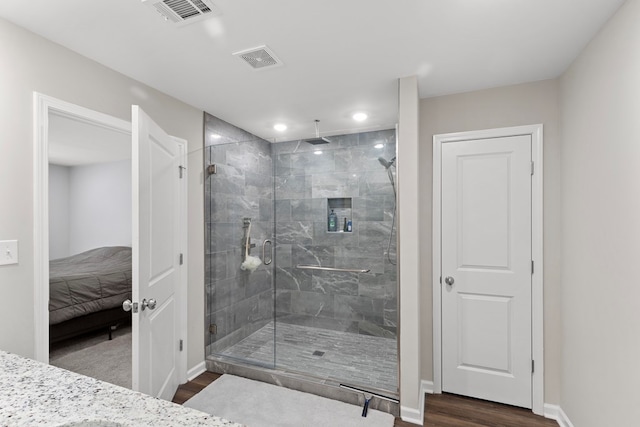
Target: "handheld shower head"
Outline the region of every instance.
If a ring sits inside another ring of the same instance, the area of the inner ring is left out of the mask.
[[[382,157],[379,157],[378,160],[381,165],[385,167],[385,169],[389,169],[390,167],[395,165],[396,157],[394,157],[390,160],[388,161]]]
[[[392,218],[391,231],[389,235],[389,239],[386,253],[388,259],[391,264],[396,265],[397,263],[393,261],[390,254],[391,250],[392,237],[396,214],[396,204],[395,202],[397,198],[396,187],[394,176],[394,171],[390,169],[393,165],[395,168],[396,157],[394,156],[391,160],[387,161],[384,157],[378,157],[379,162],[385,169],[392,187],[394,196],[393,201],[394,201]]]

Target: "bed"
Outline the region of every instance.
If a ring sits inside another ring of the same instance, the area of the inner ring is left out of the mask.
[[[49,308],[50,342],[52,343],[88,332],[104,328],[111,338],[111,329],[122,323],[130,322],[131,314],[122,309],[122,302],[127,299],[131,299],[132,265],[131,247],[117,247],[97,248],[68,257],[50,261],[50,289]]]

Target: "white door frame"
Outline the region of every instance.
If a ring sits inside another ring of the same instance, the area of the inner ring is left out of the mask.
[[[432,245],[433,321],[433,355],[434,393],[442,393],[442,345],[441,272],[441,180],[442,143],[523,135],[531,135],[531,152],[535,170],[532,179],[532,257],[535,266],[532,281],[532,357],[535,363],[535,368],[532,378],[532,405],[533,413],[544,415],[544,384],[543,283],[544,262],[543,253],[543,124],[436,135],[433,135],[433,188],[432,225],[433,235]]]
[[[49,363],[49,228],[48,220],[49,212],[48,194],[49,184],[48,180],[49,148],[49,114],[52,113],[124,134],[131,137],[131,123],[127,121],[54,98],[34,91],[33,96],[34,189],[34,293],[35,359],[44,363]],[[181,274],[181,288],[175,293],[179,299],[179,305],[181,321],[178,327],[186,349],[187,327],[186,321],[187,309],[187,269],[183,268]],[[182,181],[181,220],[182,231],[187,229],[186,200],[186,179]],[[186,351],[182,351],[178,363],[178,376],[181,381],[186,381],[187,363]],[[181,234],[181,241],[186,258],[186,230]]]

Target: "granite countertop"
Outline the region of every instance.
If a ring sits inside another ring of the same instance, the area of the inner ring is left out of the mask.
[[[189,408],[166,401],[154,398],[147,395],[12,354],[0,351],[0,426],[46,426],[143,427],[183,426],[194,427],[203,426],[242,427],[241,425]]]

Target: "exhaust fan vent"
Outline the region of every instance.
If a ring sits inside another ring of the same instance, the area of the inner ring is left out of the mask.
[[[142,0],[142,2],[152,7],[167,20],[177,24],[186,24],[194,22],[204,18],[220,15],[222,11],[209,0]]]
[[[258,47],[245,50],[233,53],[234,56],[237,56],[244,61],[254,69],[259,69],[283,65],[282,63],[268,47],[263,45]]]

